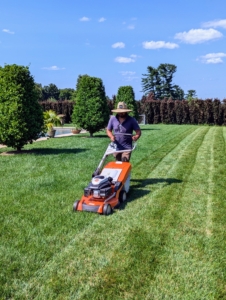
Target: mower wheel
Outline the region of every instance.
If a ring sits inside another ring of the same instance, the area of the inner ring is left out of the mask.
[[[106,215],[110,215],[112,213],[112,209],[110,205],[109,204],[105,204],[103,207],[103,214]]]
[[[79,203],[79,200],[78,200],[74,202],[73,207],[73,211],[76,211]]]
[[[127,195],[125,190],[121,190],[119,194],[119,199],[120,203],[122,203],[126,201]]]

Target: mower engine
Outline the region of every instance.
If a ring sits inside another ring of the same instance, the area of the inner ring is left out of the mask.
[[[89,184],[84,190],[84,196],[87,197],[92,195],[95,198],[104,198],[108,197],[111,193],[112,187],[111,189],[111,185],[113,178],[111,177],[107,177],[99,175],[98,175],[94,177],[93,177],[91,182]]]

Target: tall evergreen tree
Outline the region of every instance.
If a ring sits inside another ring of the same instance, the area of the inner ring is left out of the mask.
[[[41,107],[38,102],[39,95],[38,95],[33,77],[31,75],[28,67],[20,66],[15,64],[11,65],[5,65],[4,67],[0,67],[0,143],[20,150],[26,144],[38,138],[43,128],[43,113]]]
[[[153,92],[155,99],[173,98],[171,99],[183,99],[184,92],[178,85],[174,85],[172,82],[174,74],[175,73],[177,68],[175,65],[171,64],[160,64],[157,69],[156,69],[150,66],[148,68],[147,66],[148,74],[143,74],[142,83],[143,91],[146,95]]]
[[[102,129],[107,125],[109,118],[109,114],[110,114],[106,99],[105,88],[101,79],[95,77],[91,77],[87,75],[80,76],[80,74],[77,80],[75,103],[73,111],[72,120],[73,122],[89,132],[91,137],[92,137],[94,133]]]
[[[129,114],[132,116],[136,119],[138,120],[139,116],[137,108],[136,100],[135,99],[135,95],[132,86],[121,86],[120,88],[119,86],[118,92],[116,96],[116,100],[115,107],[116,109],[118,102],[125,102],[127,105],[128,109],[130,109],[133,111]]]

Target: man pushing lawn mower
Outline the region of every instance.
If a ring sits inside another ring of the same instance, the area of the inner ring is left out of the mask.
[[[132,142],[138,140],[141,135],[141,131],[139,126],[136,120],[132,117],[127,114],[133,110],[127,109],[127,104],[123,102],[119,102],[116,109],[112,110],[112,112],[117,112],[116,116],[112,116],[109,121],[106,131],[108,136],[112,142],[116,143],[118,150],[126,150],[125,152],[113,154],[117,161],[129,162],[131,154],[131,151],[126,151],[132,149]],[[132,136],[134,130],[137,134]],[[114,134],[111,132],[114,131]]]
[[[111,214],[114,208],[118,207],[121,203],[125,201],[130,187],[130,176],[132,167],[129,161],[130,159],[131,153],[136,147],[131,144],[141,136],[141,130],[136,120],[128,115],[129,110],[124,102],[119,102],[116,110],[111,110],[118,113],[116,116],[111,117],[107,129],[107,133],[111,141],[107,148],[101,161],[93,174],[91,181],[85,189],[83,195],[80,200],[75,201],[73,207],[73,211],[83,211],[96,212],[100,214],[107,215]],[[110,162],[102,168],[104,162],[107,156],[112,155],[116,158],[116,162]],[[132,136],[133,131],[135,131],[137,135]],[[114,134],[113,136],[112,130],[114,130]]]

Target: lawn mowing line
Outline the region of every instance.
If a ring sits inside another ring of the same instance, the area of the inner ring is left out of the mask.
[[[160,282],[165,281],[166,283],[164,287],[166,293],[176,281],[184,282],[184,295],[186,295],[187,299],[214,299],[214,292],[217,288],[215,277],[214,267],[212,263],[213,254],[211,252],[207,253],[207,250],[202,249],[203,247],[207,248],[208,242],[205,232],[206,223],[204,217],[206,213],[206,200],[203,204],[198,198],[197,205],[194,200],[187,203],[190,198],[186,196],[191,194],[189,183],[199,185],[199,180],[194,180],[194,176],[198,168],[202,170],[205,176],[207,170],[209,170],[211,166],[208,159],[208,155],[203,157],[203,151],[206,150],[208,151],[209,141],[213,142],[212,136],[213,134],[213,129],[208,132],[205,138],[197,153],[195,165],[189,176],[191,180],[188,180],[181,198],[181,203],[184,203],[180,215],[185,217],[183,221],[176,231],[172,228],[171,231],[174,235],[175,243],[169,252],[169,261],[168,265],[173,269],[173,277],[169,276],[168,272],[164,273],[159,272],[157,279]],[[200,165],[200,159],[207,165],[205,169]],[[201,223],[203,228],[197,225],[197,218]],[[159,293],[162,293],[163,288],[159,286]],[[173,299],[181,299],[179,296]],[[171,299],[172,295],[167,295]],[[201,292],[198,294],[198,289]],[[207,186],[207,192],[209,187]]]
[[[206,232],[206,233],[209,238],[212,234],[212,225],[213,227],[212,220],[213,213],[212,209],[212,205],[213,197],[212,198],[214,187],[213,177],[214,171],[214,144],[216,140],[215,134],[216,136],[216,129],[214,134],[210,150],[210,161],[209,166],[210,164],[208,175],[208,181],[207,179],[208,185],[207,202],[207,206],[206,211],[207,209]]]
[[[226,299],[226,291],[225,287],[226,277],[226,268],[225,270],[226,262],[226,257],[225,253],[226,245],[226,224],[225,220],[226,212],[226,192],[225,188],[226,184],[226,127],[221,127],[221,136],[218,136],[218,143],[214,143],[215,159],[215,167],[214,178],[215,184],[213,194],[214,198],[213,205],[213,234],[211,240],[211,250],[214,254],[215,272],[217,276],[218,290],[215,299]]]
[[[162,137],[162,143],[156,147],[155,144],[151,150],[151,154],[154,155],[152,154],[158,153],[159,149],[163,149],[161,148],[166,145],[169,141],[170,142],[180,139],[181,141],[180,137],[182,137],[186,136],[196,130],[198,129],[195,127],[191,127],[193,128],[182,128],[185,129],[185,130],[181,132],[177,132],[177,134],[175,137],[175,133],[172,128],[172,130],[170,133],[170,135],[167,131]],[[134,163],[134,167],[141,164],[141,163],[145,163],[146,164],[148,156],[147,154],[145,157],[140,160],[135,164]],[[172,150],[173,150],[174,146],[175,148],[174,143],[170,149],[166,148],[168,152]],[[155,136],[156,140],[160,139],[159,138],[159,136]],[[151,141],[154,144],[155,139]],[[148,150],[150,150],[149,148]],[[148,153],[150,153],[149,151]]]
[[[144,158],[134,165],[134,168],[139,165],[140,168],[141,164],[145,165],[145,168],[142,168],[142,175],[145,175],[149,173],[145,172],[143,172],[147,170],[147,162],[150,161],[152,156],[156,154],[154,153],[159,153],[159,149],[160,150],[164,152],[158,159],[154,159],[157,161],[155,163],[152,159],[151,164],[152,170],[154,170],[158,165],[170,151],[177,147],[179,141],[180,144],[181,140],[181,137],[184,138],[191,135],[192,134],[199,129],[197,128],[193,128],[186,131],[176,135],[176,138],[174,135],[174,141],[172,142],[170,147],[168,147],[168,143],[171,142],[172,138],[168,136],[168,139],[164,139],[164,141],[161,145],[154,149],[155,150],[150,153],[149,151],[145,156]],[[165,147],[167,149],[164,151]],[[150,170],[147,171],[150,172]]]
[[[183,150],[182,149],[181,153],[176,162],[173,160],[171,160],[171,164],[168,165],[168,171],[166,168],[165,171],[172,177],[177,176],[178,172],[176,169],[175,164],[180,164],[182,160],[186,159],[186,158],[186,154],[184,158],[184,154],[188,148],[192,148],[192,145],[197,142],[197,137],[200,136],[202,137],[206,132],[209,128],[200,128],[193,132],[188,136],[180,143],[175,146],[174,149],[177,150],[182,146]],[[151,186],[154,188],[152,183],[149,184],[148,178],[153,178],[153,177],[162,179],[162,169],[164,165],[166,158],[166,157],[171,159],[171,152],[170,152],[166,156],[162,158],[158,165],[147,175],[147,179],[143,181],[143,185],[146,187]],[[156,189],[152,190],[150,198],[149,199],[149,195],[141,197],[144,199],[150,200],[152,202],[165,187],[169,186],[169,184],[167,180],[162,183],[161,183],[156,185]],[[186,185],[186,181],[184,180],[190,176],[190,171],[194,168],[195,164],[195,158],[191,167],[191,168],[187,170],[183,170],[182,174],[179,176],[182,180],[182,182],[177,190],[177,194],[178,193],[182,196],[184,188],[184,185]],[[142,213],[140,209],[137,214]],[[191,141],[187,142],[187,139],[191,139]],[[148,184],[145,184],[145,182],[148,182]],[[187,155],[190,156],[188,153]],[[200,146],[200,144],[197,145]]]
[[[185,153],[191,146],[197,138],[198,136],[203,135],[203,133],[207,131],[207,129],[205,128],[197,128],[197,129],[188,135],[182,140],[177,144],[172,147],[167,155],[164,156],[156,167],[151,173],[152,176],[158,176],[156,175],[161,176],[165,174],[167,175],[173,171],[177,166],[179,163],[180,165],[180,161],[185,155]],[[158,173],[155,175],[155,171],[156,172]],[[175,159],[176,156],[176,161]]]
[[[202,132],[207,130],[207,128],[198,128],[194,131],[193,131],[183,138],[183,140],[177,140],[177,144],[173,144],[168,147],[168,143],[164,145],[164,148],[167,148],[167,154],[163,156],[160,157],[152,168],[151,173],[149,169],[149,171],[148,176],[146,171],[145,176],[147,179],[143,181],[143,185],[147,186],[146,182],[150,181],[150,175],[153,179],[153,177],[163,179],[162,177],[167,178],[166,174],[170,173],[170,169],[172,169],[176,167],[175,161],[175,157],[177,158],[176,162],[180,163],[180,159],[183,158],[184,154],[190,146],[196,139],[199,135],[202,135]],[[164,184],[163,183],[163,187],[164,187],[171,182],[168,182],[167,184],[167,180],[162,180]],[[178,151],[181,152],[177,156]],[[146,160],[146,167],[147,165],[147,158]],[[152,186],[152,181],[151,184]]]

